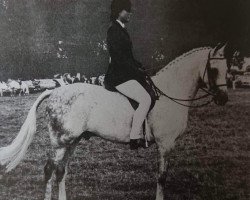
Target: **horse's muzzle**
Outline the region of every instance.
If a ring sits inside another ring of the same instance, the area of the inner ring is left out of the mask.
[[[223,106],[227,103],[228,99],[228,94],[227,92],[222,90],[218,90],[215,95],[213,99],[215,103],[216,104],[222,106]]]

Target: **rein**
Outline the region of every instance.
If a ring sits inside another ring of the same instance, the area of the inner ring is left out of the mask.
[[[213,98],[210,100],[203,104],[198,105],[194,106],[184,104],[179,102],[179,101],[184,102],[196,101],[202,99],[209,97],[207,96],[211,96],[215,97],[216,95],[216,94],[208,90],[203,87],[201,87],[197,88],[203,90],[206,94],[203,95],[199,97],[191,99],[185,99],[175,98],[170,96],[166,94],[162,91],[156,86],[148,75],[146,75],[146,76],[149,82],[156,93],[157,97],[159,98],[161,95],[166,97],[178,104],[183,106],[193,108],[197,108],[206,106],[212,102],[213,100]],[[212,58],[210,56],[211,51],[210,53],[209,51],[208,60],[203,74],[202,81],[203,82],[204,82],[205,76],[209,69],[210,65],[210,60],[216,60],[216,59],[220,60],[225,59],[224,57]],[[226,86],[226,84],[219,84],[221,85],[216,85],[217,87]],[[209,80],[209,84],[211,87],[211,84]]]

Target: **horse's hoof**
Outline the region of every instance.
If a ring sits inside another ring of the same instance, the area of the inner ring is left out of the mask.
[[[130,150],[137,150],[137,149],[142,147],[145,148],[146,148],[146,144],[144,139],[130,139]]]

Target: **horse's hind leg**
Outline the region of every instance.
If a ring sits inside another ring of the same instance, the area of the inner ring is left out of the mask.
[[[56,175],[56,181],[59,187],[59,194],[58,199],[61,200],[67,200],[66,196],[65,181],[67,173],[67,169],[68,161],[69,158],[73,153],[75,149],[81,138],[82,137],[80,137],[76,139],[69,145],[68,143],[66,147],[61,147],[56,149],[56,155],[54,161],[50,159],[48,160],[46,165],[45,166],[45,171],[46,191],[45,198],[46,200],[50,200],[52,195],[53,173],[54,174]]]
[[[70,157],[74,152],[75,149],[77,145],[81,139],[81,136],[74,140],[74,141],[69,147],[68,145],[65,152],[64,150],[64,156],[60,157],[61,158],[56,161],[57,162],[56,167],[56,179],[59,186],[59,200],[66,200],[66,196],[65,181],[67,173],[68,161]]]
[[[65,171],[66,166],[67,162],[66,164],[67,159],[65,159],[67,154],[67,148],[65,147],[61,147],[56,149],[56,155],[54,159],[53,160],[49,158],[44,168],[45,179],[46,189],[45,196],[45,200],[51,200],[52,196],[52,189],[54,181],[54,175],[56,176],[56,180],[59,185],[59,199],[62,200],[66,200],[65,182],[66,170]]]
[[[44,168],[45,187],[45,196],[44,200],[51,200],[52,198],[52,191],[54,179],[54,174],[56,174],[58,181],[59,171],[60,167],[57,166],[61,165],[61,160],[63,160],[66,151],[66,147],[56,148],[56,154],[54,159],[49,158]]]
[[[51,200],[52,192],[53,175],[55,170],[55,165],[53,160],[49,158],[47,161],[47,162],[44,168],[44,172],[45,186],[45,198],[43,199],[47,200]]]
[[[66,200],[66,191],[65,186],[66,170],[66,166],[67,164],[69,151],[68,148],[57,149],[56,161],[55,159],[56,167],[55,171],[56,177],[56,181],[59,187],[59,194],[58,199],[61,200]]]

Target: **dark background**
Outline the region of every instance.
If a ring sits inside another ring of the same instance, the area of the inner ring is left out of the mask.
[[[79,72],[88,76],[98,75],[106,71],[108,64],[108,53],[105,47],[106,32],[109,26],[110,0],[0,0],[0,80],[4,81],[8,78],[21,78],[26,79],[51,77],[55,74],[68,72],[75,73]],[[249,54],[249,42],[250,0],[132,0],[133,6],[133,16],[128,28],[134,44],[134,51],[137,58],[148,68],[159,69],[177,56],[193,48],[203,46],[213,46],[220,42],[229,41],[229,47],[240,50],[245,55]],[[64,42],[59,45],[59,41]]]

